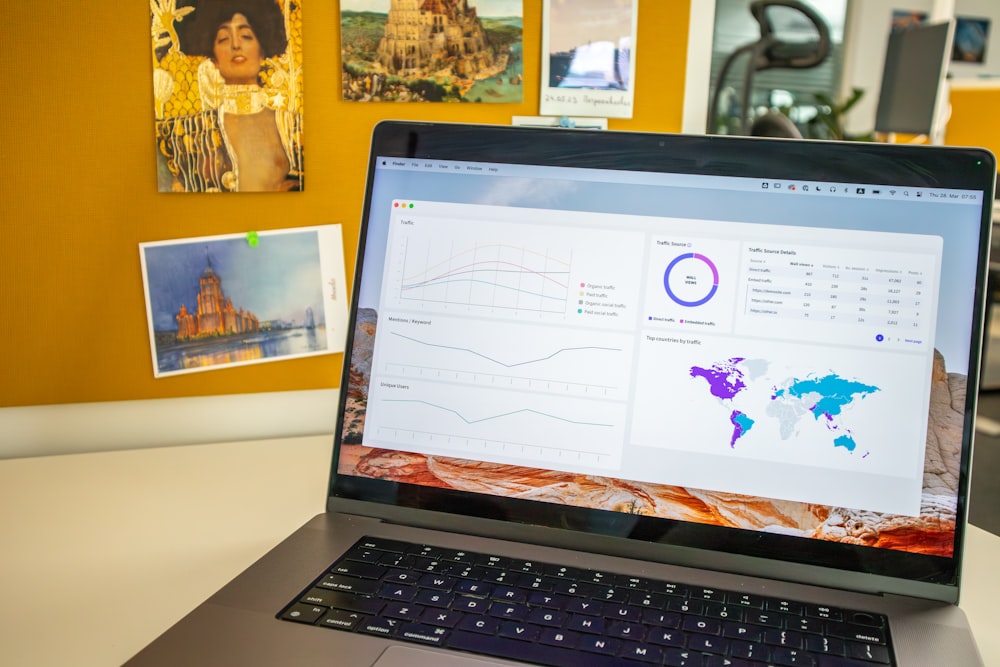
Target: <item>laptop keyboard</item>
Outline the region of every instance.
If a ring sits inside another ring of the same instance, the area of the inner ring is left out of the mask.
[[[887,618],[882,615],[660,580],[516,559],[365,536],[277,615],[285,620],[550,666],[663,665],[674,667],[739,667],[765,665],[834,667],[892,665]]]

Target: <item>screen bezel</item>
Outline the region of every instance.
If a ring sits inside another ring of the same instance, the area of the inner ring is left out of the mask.
[[[376,157],[423,158],[726,176],[847,182],[977,190],[991,203],[997,166],[991,153],[978,148],[951,148],[708,136],[700,136],[384,121],[374,129],[354,285],[357,302],[371,201]],[[966,396],[953,557],[948,558],[884,549],[540,502],[474,494],[453,490],[336,474],[350,371],[349,356],[344,363],[328,507],[338,507],[338,501],[363,501],[365,514],[403,520],[410,509],[416,522],[427,512],[559,529],[637,542],[730,554],[735,559],[767,559],[916,583],[924,595],[926,586],[943,588],[940,599],[956,599],[968,492],[976,392],[970,390]],[[990,230],[990,207],[984,204],[980,223],[975,314],[971,327],[968,387],[978,387],[978,361],[981,351]],[[356,312],[352,314],[347,343],[348,356],[353,344]]]

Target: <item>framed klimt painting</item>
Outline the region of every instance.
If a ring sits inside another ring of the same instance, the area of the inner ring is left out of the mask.
[[[158,189],[162,192],[283,192],[303,190],[302,83],[302,0],[151,0],[151,29]]]

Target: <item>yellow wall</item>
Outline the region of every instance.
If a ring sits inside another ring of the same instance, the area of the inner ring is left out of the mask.
[[[349,277],[355,257],[369,132],[382,117],[509,124],[511,116],[538,114],[542,0],[524,0],[525,99],[522,104],[361,104],[340,100],[339,3],[334,0],[303,0],[304,28],[306,187],[304,193],[224,195],[158,193],[156,189],[148,2],[6,2],[0,30],[0,98],[0,230],[0,406],[10,406],[326,388],[338,386],[341,355],[330,355],[153,380],[138,251],[140,242],[342,222]],[[609,122],[612,129],[680,131],[690,0],[647,0],[641,4],[637,42],[636,103],[634,119]]]
[[[982,146],[1000,157],[1000,125],[997,121],[996,109],[1000,109],[1000,84],[990,86],[966,86],[953,85],[950,93],[951,113],[946,128],[945,143],[949,145],[964,146]]]

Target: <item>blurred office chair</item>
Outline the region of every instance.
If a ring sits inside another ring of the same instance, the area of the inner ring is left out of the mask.
[[[829,56],[831,42],[829,28],[823,18],[807,4],[798,0],[758,0],[750,4],[750,11],[759,26],[760,38],[756,41],[738,48],[728,56],[720,70],[709,107],[706,132],[711,135],[717,132],[719,98],[726,78],[734,62],[741,56],[749,54],[744,72],[740,104],[740,134],[751,134],[753,129],[750,117],[751,97],[755,72],[776,68],[806,69],[818,66]],[[802,13],[817,30],[817,39],[803,42],[790,42],[782,39],[776,33],[768,11],[778,7],[788,8]],[[762,122],[759,132],[780,130],[781,121],[771,119]]]

